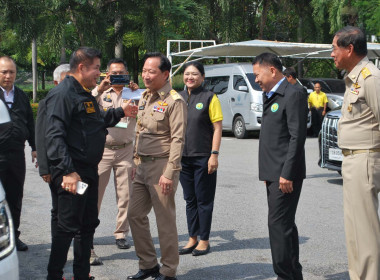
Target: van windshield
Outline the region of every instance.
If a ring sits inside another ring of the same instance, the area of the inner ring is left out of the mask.
[[[252,73],[246,73],[246,75],[253,89],[258,91],[262,91],[261,87],[255,82],[255,75]]]

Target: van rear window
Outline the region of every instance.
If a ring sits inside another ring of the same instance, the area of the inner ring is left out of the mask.
[[[258,91],[262,91],[261,87],[255,82],[255,75],[251,73],[246,73],[246,75],[253,89]]]
[[[231,77],[227,76],[220,76],[216,77],[206,77],[204,81],[204,88],[218,95],[226,92],[228,88],[229,78]]]

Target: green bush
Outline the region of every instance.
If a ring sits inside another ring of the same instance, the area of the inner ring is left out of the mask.
[[[49,91],[49,90],[45,89],[47,90],[39,90],[37,91],[36,102],[38,102],[43,99],[45,98]],[[27,95],[29,99],[32,103],[33,95],[33,91],[28,90],[24,90],[24,91]]]
[[[33,113],[34,120],[36,120],[38,108],[38,103],[31,103],[31,106]]]
[[[179,92],[184,90],[183,75],[184,74],[178,74],[172,77],[172,88]]]

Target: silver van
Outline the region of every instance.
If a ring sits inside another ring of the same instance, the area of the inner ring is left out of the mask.
[[[221,104],[223,115],[223,131],[232,131],[237,139],[241,139],[247,136],[248,131],[256,131],[260,130],[262,113],[263,109],[262,102],[262,90],[259,85],[255,81],[255,77],[253,73],[253,68],[251,63],[232,63],[228,64],[205,65],[205,76],[204,87],[218,95]]]

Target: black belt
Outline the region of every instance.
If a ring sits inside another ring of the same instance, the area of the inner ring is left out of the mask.
[[[142,162],[146,162],[158,160],[162,159],[166,159],[169,157],[159,157],[147,156],[143,156],[139,155],[140,158]]]

